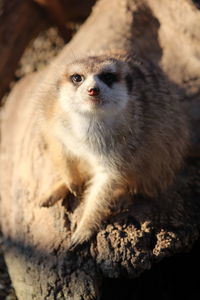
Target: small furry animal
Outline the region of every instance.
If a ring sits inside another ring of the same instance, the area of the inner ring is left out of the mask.
[[[132,58],[121,56],[99,55],[101,56],[91,56],[76,60],[68,64],[57,84],[57,96],[41,103],[41,115],[43,135],[48,147],[51,158],[60,174],[62,180],[54,189],[54,193],[43,200],[42,205],[47,207],[52,205],[57,201],[65,196],[68,190],[77,196],[84,185],[83,198],[80,211],[74,219],[72,226],[74,230],[70,241],[73,246],[89,240],[109,214],[109,208],[120,199],[122,194],[137,193],[152,197],[165,190],[173,181],[176,172],[181,167],[188,143],[188,132],[186,119],[180,105],[178,97],[164,76],[158,72]]]

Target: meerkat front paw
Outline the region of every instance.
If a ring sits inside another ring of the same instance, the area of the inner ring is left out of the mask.
[[[71,241],[69,249],[72,250],[76,248],[79,245],[83,244],[83,243],[88,241],[92,236],[94,232],[95,231],[91,228],[85,228],[80,226],[79,225],[73,234],[72,233]]]
[[[101,226],[100,222],[99,222],[90,215],[85,216],[84,214],[85,208],[83,204],[82,207],[77,210],[77,214],[73,217],[76,218],[71,220],[75,222],[76,220],[75,226],[72,224],[70,228],[77,226],[76,227],[74,232],[72,232],[71,240],[69,250],[73,250],[78,246],[90,240],[98,231],[101,227]]]
[[[82,202],[80,203],[79,203],[78,207],[75,209],[71,217],[71,224],[70,228],[72,233],[74,233],[75,232],[77,227],[78,227],[78,223],[79,224],[81,219],[83,215],[84,207],[84,203]]]
[[[80,185],[76,184],[72,183],[73,184],[68,184],[69,191],[76,197],[80,197],[83,191],[83,184],[78,184]]]
[[[97,229],[95,226],[96,223],[91,222],[91,218],[87,219],[88,218],[84,218],[84,210],[85,208],[84,203],[80,203],[80,204],[76,209],[73,214],[71,220],[71,230],[72,234],[71,238],[70,249],[71,250],[75,249],[77,246],[82,244],[90,239],[95,232],[95,229]]]
[[[44,195],[40,201],[40,207],[50,207],[52,206],[59,201],[65,198],[69,191],[69,190],[65,184],[56,184],[52,190],[51,194]]]

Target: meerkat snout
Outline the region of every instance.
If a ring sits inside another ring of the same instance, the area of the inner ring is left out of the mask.
[[[88,95],[93,97],[94,96],[98,96],[100,92],[100,91],[99,87],[91,87],[93,88],[88,88]]]

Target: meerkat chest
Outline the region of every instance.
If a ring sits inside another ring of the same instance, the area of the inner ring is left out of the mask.
[[[116,151],[115,143],[113,138],[109,132],[109,130],[104,128],[106,127],[101,124],[97,124],[93,122],[85,122],[78,120],[80,121],[72,124],[66,123],[68,124],[58,124],[56,131],[56,135],[62,143],[66,149],[68,151],[72,154],[87,161],[90,161],[95,164],[100,164],[109,165],[113,159],[113,151]]]

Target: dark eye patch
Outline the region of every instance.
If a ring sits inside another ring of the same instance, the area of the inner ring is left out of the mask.
[[[103,73],[98,76],[100,80],[101,80],[110,87],[111,87],[113,83],[117,82],[119,80],[117,74],[109,72],[105,72]]]

